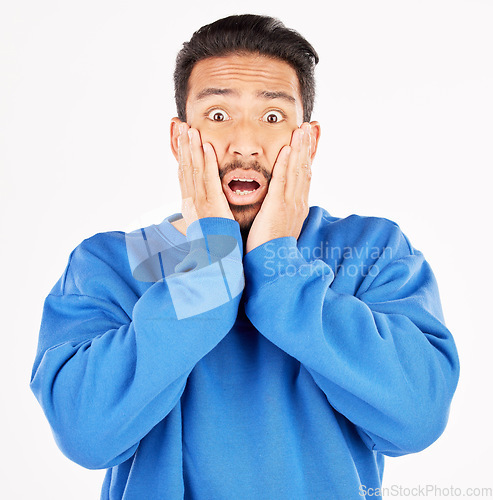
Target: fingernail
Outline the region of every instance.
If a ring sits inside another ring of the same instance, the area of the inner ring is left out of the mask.
[[[182,134],[183,134],[183,133],[185,129],[185,125],[184,123],[180,123],[179,126],[179,133]]]

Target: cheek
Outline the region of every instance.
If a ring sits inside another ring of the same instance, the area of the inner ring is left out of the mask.
[[[217,133],[217,131],[210,131],[203,128],[199,129],[201,137],[202,143],[211,143],[216,153],[217,157],[219,161],[224,156],[226,149],[227,144],[225,139],[223,135]]]
[[[281,149],[286,145],[290,145],[291,141],[292,134],[293,130],[286,130],[285,132],[273,134],[266,134],[264,141],[264,148],[265,154],[271,166],[275,163]]]

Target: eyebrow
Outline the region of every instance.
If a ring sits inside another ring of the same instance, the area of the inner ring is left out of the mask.
[[[296,103],[296,98],[291,95],[285,92],[281,91],[261,91],[257,93],[257,97],[261,97],[267,99],[282,99],[291,103]]]
[[[205,98],[209,96],[228,95],[234,95],[236,96],[240,94],[236,91],[232,89],[226,88],[205,88],[198,93],[196,97],[196,100],[200,100]]]
[[[225,95],[230,96],[239,96],[239,92],[233,89],[227,88],[214,88],[206,88],[200,91],[196,96],[196,100],[201,100],[206,98],[210,96],[221,96]],[[260,91],[256,93],[257,97],[271,100],[276,99],[281,99],[293,104],[296,103],[296,98],[289,94],[283,91]]]

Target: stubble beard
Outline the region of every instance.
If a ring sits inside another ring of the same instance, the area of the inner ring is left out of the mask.
[[[262,201],[253,204],[245,205],[234,205],[230,204],[230,208],[235,219],[239,224],[241,233],[244,241],[246,241],[250,230],[254,220],[262,205]]]
[[[254,203],[246,205],[236,205],[229,203],[230,209],[235,219],[239,224],[243,240],[245,243],[254,220],[261,207],[263,200]],[[246,170],[253,170],[260,173],[265,178],[267,185],[267,190],[270,183],[271,177],[271,173],[269,172],[256,160],[252,162],[248,163],[237,159],[232,162],[226,164],[219,174],[221,181],[226,174],[231,171],[240,168]]]

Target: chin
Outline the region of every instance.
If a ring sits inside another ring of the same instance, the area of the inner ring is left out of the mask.
[[[243,236],[248,235],[248,233],[256,216],[259,211],[261,206],[261,202],[249,205],[230,205],[231,210],[235,220],[239,223],[241,232]]]

